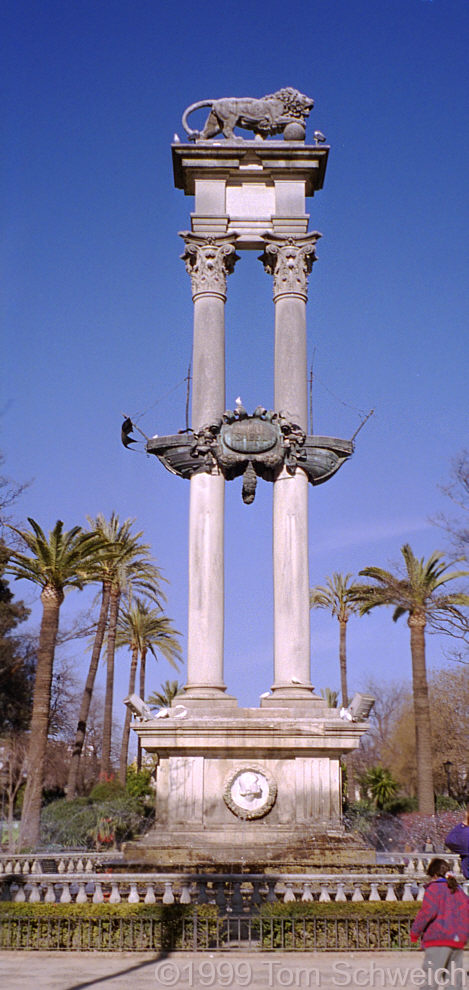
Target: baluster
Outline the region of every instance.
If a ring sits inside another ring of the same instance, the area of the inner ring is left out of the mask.
[[[423,883],[419,883],[418,886],[418,891],[416,900],[419,901],[423,901],[424,896],[425,892],[425,887]]]
[[[187,882],[182,884],[181,894],[180,899],[181,904],[191,904],[191,899],[190,884]]]
[[[378,888],[378,882],[371,882],[370,887],[370,892],[369,901],[379,901],[381,900]]]
[[[345,892],[345,884],[342,882],[338,882],[337,887],[335,899],[336,902],[344,902],[347,900]]]
[[[309,902],[314,900],[312,889],[312,884],[309,882],[305,882],[303,886],[303,891],[301,899],[302,902]]]
[[[96,881],[93,894],[92,901],[94,903],[104,903],[104,896],[102,887],[102,883],[100,881]]]
[[[226,902],[225,885],[224,881],[220,881],[215,884],[215,903],[223,913],[226,909]]]
[[[14,871],[13,871],[15,875],[21,874],[22,870],[22,868],[21,861],[17,860],[16,859],[14,867]]]
[[[283,903],[295,902],[296,900],[295,894],[293,890],[293,884],[290,882],[285,882],[285,891],[283,899]]]
[[[29,897],[29,903],[40,903],[41,901],[40,885],[37,883],[32,883],[31,887],[31,891]]]
[[[78,890],[76,898],[75,903],[79,904],[83,903],[87,903],[87,896],[85,888],[85,882],[78,882]]]
[[[156,898],[153,884],[148,883],[146,887],[146,891],[144,899],[145,904],[156,904]]]
[[[30,870],[30,865],[29,860],[26,859],[23,864],[22,871],[23,875],[25,875],[29,874]]]
[[[207,886],[207,881],[201,880],[197,882],[197,903],[200,904],[208,903]]]
[[[71,858],[69,858],[67,867],[67,871],[68,873],[72,873],[75,872],[74,865],[74,860]]]
[[[418,858],[417,865],[417,870],[420,874],[425,872],[425,865],[421,856]]]
[[[167,904],[173,904],[175,900],[173,891],[172,882],[170,881],[164,881],[164,890],[162,899],[162,903]]]
[[[85,868],[85,872],[90,873],[94,872],[93,867],[93,863],[92,861],[89,857],[86,862]]]
[[[262,896],[260,888],[261,886],[261,881],[257,880],[251,880],[252,892],[250,896],[250,903],[252,907],[258,907],[262,902]]]
[[[4,862],[3,862],[0,857],[0,874],[3,874],[4,872]]]
[[[35,859],[32,866],[31,872],[37,874],[41,873],[41,867],[39,862]]]
[[[231,904],[232,910],[236,913],[240,913],[243,909],[243,899],[241,891],[241,883],[236,880],[233,884],[233,892],[231,898]]]
[[[409,858],[409,859],[406,866],[405,867],[405,873],[410,874],[414,874],[415,870],[415,863],[413,859],[414,858]]]
[[[25,902],[26,898],[23,884],[19,885],[13,899],[14,902],[19,903]]]
[[[354,884],[353,894],[352,895],[352,899],[351,897],[352,902],[359,902],[364,900],[362,892],[359,884]]]
[[[111,893],[109,899],[109,903],[121,903],[121,897],[119,891],[117,882],[113,881],[111,885]]]
[[[64,873],[66,868],[65,865],[63,858],[61,858],[59,862],[58,867],[57,869],[59,874],[63,874]]]
[[[52,883],[47,883],[47,890],[44,899],[44,903],[56,903],[56,899],[54,887]]]
[[[267,883],[268,890],[266,898],[266,903],[276,903],[276,899],[277,900],[275,891],[276,881],[272,880],[268,880]]]
[[[14,871],[13,863],[10,859],[6,864],[5,869],[5,873],[13,873]]]
[[[128,897],[127,899],[128,903],[139,903],[139,896],[136,882],[131,882]],[[174,901],[164,902],[166,903],[171,903]],[[163,900],[164,901],[164,897]]]
[[[394,889],[394,885],[391,881],[387,884],[387,888],[385,900],[388,901],[396,901],[397,899],[396,894]]]
[[[331,900],[329,888],[328,884],[321,884],[320,889],[319,902],[330,902]]]
[[[63,882],[62,890],[59,902],[62,903],[72,903],[72,897],[71,895],[70,884],[66,881]]]
[[[79,858],[76,864],[76,872],[79,873],[83,873],[84,871],[84,866],[82,858]]]
[[[403,892],[402,901],[413,901],[414,899],[412,891],[412,886],[411,882],[405,882]]]

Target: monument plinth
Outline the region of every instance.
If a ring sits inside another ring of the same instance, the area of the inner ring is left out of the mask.
[[[318,131],[313,145],[304,144],[305,122],[314,102],[290,87],[262,99],[228,99],[193,104],[182,117],[190,142],[172,144],[175,186],[195,198],[190,231],[183,232],[185,266],[190,277],[194,310],[192,423],[188,432],[149,439],[147,447],[172,473],[190,481],[190,493],[187,682],[181,694],[152,720],[133,723],[144,749],[157,757],[156,827],[142,842],[126,846],[126,857],[164,867],[206,865],[313,865],[370,862],[370,854],[345,835],[342,825],[341,756],[357,748],[367,723],[346,721],[315,694],[310,675],[310,628],[308,554],[308,484],[324,484],[353,453],[352,441],[308,435],[306,333],[308,281],[316,256],[317,231],[310,231],[306,200],[323,186],[329,149]],[[273,566],[274,612],[273,685],[263,693],[258,708],[240,708],[235,698],[226,694],[224,679],[224,484],[242,474],[245,504],[253,502],[257,481],[273,483]],[[260,262],[273,281],[274,325],[274,410],[258,407],[249,415],[238,399],[235,410],[225,408],[225,308],[228,280],[245,249],[261,248]],[[188,116],[205,105],[210,108],[203,131],[190,130]],[[233,127],[253,130],[256,140],[236,138]]]

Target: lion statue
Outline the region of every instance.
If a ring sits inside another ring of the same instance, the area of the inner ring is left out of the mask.
[[[262,138],[283,132],[288,125],[294,123],[304,126],[304,122],[314,105],[314,101],[290,86],[262,98],[227,98],[199,101],[186,108],[182,118],[182,124],[190,140],[208,140],[222,133],[227,140],[241,140],[233,132],[235,126],[252,131],[257,136]],[[211,107],[203,131],[192,130],[186,121],[191,113],[203,107]]]

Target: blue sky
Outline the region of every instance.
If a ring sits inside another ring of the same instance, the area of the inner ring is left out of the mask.
[[[181,632],[186,630],[188,484],[169,475],[155,459],[123,450],[119,437],[121,415],[145,413],[138,422],[147,434],[173,432],[184,426],[184,384],[191,349],[192,302],[177,232],[188,228],[192,202],[173,186],[170,144],[186,106],[195,100],[228,95],[261,95],[291,84],[316,99],[308,128],[324,132],[331,149],[324,189],[310,202],[311,228],[322,232],[308,303],[309,359],[315,358],[314,416],[316,432],[349,438],[360,423],[359,411],[377,410],[359,436],[355,456],[328,485],[310,491],[310,583],[322,583],[334,570],[355,572],[367,565],[392,566],[407,540],[419,556],[444,547],[444,536],[428,520],[447,505],[438,486],[447,482],[452,458],[467,445],[468,164],[469,0],[313,0],[286,4],[239,0],[237,5],[77,0],[5,0],[1,15],[3,89],[5,96],[2,184],[3,349],[0,442],[9,476],[33,482],[16,509],[19,521],[31,515],[48,529],[61,517],[68,528],[99,512],[136,518],[168,580],[168,612]],[[260,483],[253,507],[242,505],[239,480],[227,486],[225,683],[243,704],[255,705],[272,680],[271,487]],[[247,408],[272,404],[273,332],[272,285],[252,251],[244,254],[227,286],[227,404],[240,393]],[[351,688],[362,689],[371,676],[410,678],[410,661],[406,620],[394,627],[386,610],[349,624],[349,663]],[[315,685],[338,687],[337,623],[319,610],[312,617],[312,672]],[[127,658],[120,656],[115,710],[126,692]],[[63,621],[69,621],[88,599],[75,593],[66,600]],[[149,672],[149,690],[173,673],[163,660]],[[445,641],[429,638],[429,666],[441,663]],[[72,650],[77,672],[84,672],[88,661],[81,646]]]

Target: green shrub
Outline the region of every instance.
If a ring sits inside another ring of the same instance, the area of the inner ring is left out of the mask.
[[[135,766],[130,765],[127,769],[127,776],[125,789],[127,794],[134,798],[140,798],[153,797],[154,793],[151,785],[152,771],[146,767],[138,771]]]
[[[77,798],[71,801],[63,799],[53,802],[43,809],[41,817],[41,841],[44,845],[67,848],[92,848],[96,846],[101,823],[106,822],[108,832],[112,837],[111,847],[147,830],[152,819],[152,809],[145,806],[143,799],[131,797],[121,788],[106,800],[99,801],[88,798]]]
[[[294,902],[285,904],[281,903],[261,906],[260,915],[260,935],[263,948],[272,948],[328,950],[405,949],[411,948],[410,937],[410,925],[420,905],[409,902],[371,902],[344,902],[340,903]]]
[[[95,785],[88,796],[92,802],[97,802],[101,803],[112,799],[125,793],[125,789],[119,781],[114,779],[107,781],[102,781]]]
[[[130,905],[126,903],[117,905],[102,904],[98,905],[24,904],[0,903],[0,948],[4,949],[121,950],[165,950],[183,948],[195,943],[201,948],[209,948],[215,936],[217,925],[217,909],[208,905],[202,905],[195,911],[191,905]]]

